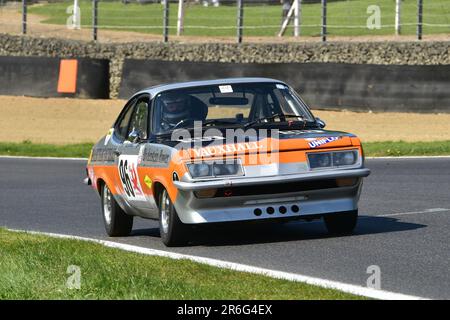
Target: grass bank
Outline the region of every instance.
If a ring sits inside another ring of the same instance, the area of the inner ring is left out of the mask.
[[[425,142],[411,142],[397,141],[375,142],[368,142],[363,144],[364,146],[365,155],[369,157],[394,156],[429,156],[450,155],[450,140],[445,141]],[[46,144],[37,144],[29,142],[15,143],[8,143],[0,142],[0,155],[21,156],[64,157],[78,157],[87,158],[93,145],[89,143],[77,144],[58,145]]]
[[[12,232],[0,228],[0,299],[356,299],[360,297],[334,290],[326,289],[301,283],[275,279],[263,276],[217,268],[189,261],[142,255],[105,247],[98,244],[75,240],[59,239],[43,236]],[[74,285],[79,274],[79,289],[68,289],[67,283]]]

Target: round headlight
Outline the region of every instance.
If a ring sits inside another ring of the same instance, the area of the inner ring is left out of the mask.
[[[210,167],[208,164],[204,163],[199,163],[201,164],[193,164],[189,166],[189,170],[192,177],[202,177],[210,175]]]
[[[331,167],[332,162],[331,157],[331,153],[312,153],[308,155],[309,163],[311,169]]]
[[[355,157],[355,153],[353,152],[347,152],[343,154],[342,160],[344,165],[350,165],[355,163],[356,161]]]
[[[239,165],[235,163],[233,164],[214,164],[214,174],[215,176],[224,175],[234,175],[237,173],[239,166]]]
[[[320,167],[327,167],[331,165],[331,160],[329,154],[323,154],[319,157],[318,158],[318,162]]]
[[[214,174],[216,176],[220,175],[224,175],[224,166],[222,165],[215,164],[213,168]]]
[[[226,166],[228,174],[232,175],[237,173],[239,169],[239,165],[237,164],[227,164]]]
[[[356,153],[352,151],[347,151],[349,152],[335,152],[333,155],[333,162],[335,166],[352,165],[356,162]]]

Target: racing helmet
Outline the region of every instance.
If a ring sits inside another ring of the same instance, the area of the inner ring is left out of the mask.
[[[189,105],[189,97],[185,94],[177,92],[169,92],[161,94],[161,99],[163,106],[162,119],[168,123],[175,125],[181,121],[190,118]]]

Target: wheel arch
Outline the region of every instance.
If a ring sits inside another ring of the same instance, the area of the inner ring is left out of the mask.
[[[153,193],[155,201],[158,207],[159,207],[160,203],[160,196],[164,189],[168,190],[167,189],[164,185],[164,184],[159,181],[155,181],[153,185]]]
[[[101,196],[102,189],[105,183],[105,182],[102,178],[98,178],[96,181],[96,188],[99,195]]]

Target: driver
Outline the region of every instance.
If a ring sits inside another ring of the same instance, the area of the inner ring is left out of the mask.
[[[170,129],[176,127],[180,122],[188,120],[190,118],[189,105],[189,97],[183,93],[175,92],[169,92],[162,95],[161,98],[163,105],[161,120],[162,120],[162,125],[165,130]]]

